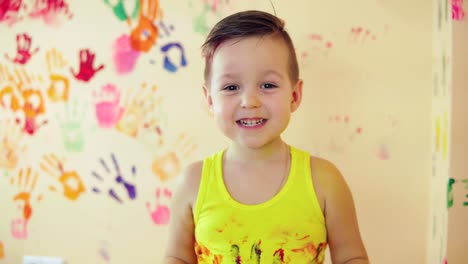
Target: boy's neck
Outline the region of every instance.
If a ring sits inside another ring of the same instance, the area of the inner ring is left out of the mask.
[[[285,152],[289,152],[289,147],[280,137],[278,139],[270,143],[259,148],[249,148],[245,146],[237,144],[231,144],[226,151],[225,155],[225,159],[236,162],[245,163],[260,162],[283,161],[284,159]]]

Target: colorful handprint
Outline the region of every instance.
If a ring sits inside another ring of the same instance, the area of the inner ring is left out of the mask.
[[[180,172],[182,164],[182,160],[186,158],[194,151],[197,146],[193,141],[184,134],[181,134],[177,139],[175,143],[171,149],[163,154],[159,156],[153,161],[152,166],[152,170],[155,176],[162,182],[167,181],[177,176]]]
[[[137,137],[139,130],[143,128],[149,118],[153,118],[156,112],[155,109],[160,105],[161,97],[155,95],[157,88],[155,85],[149,86],[146,84],[142,84],[139,89],[136,90],[132,88],[128,89],[124,95],[123,103],[124,111],[116,126],[117,130],[131,137]]]
[[[5,1],[1,1],[0,4],[0,22],[4,22],[9,26],[11,26],[22,19],[19,14],[20,14],[20,10],[24,7],[23,0],[7,0]]]
[[[138,14],[138,12],[140,5],[140,0],[132,0],[133,4],[133,10],[130,15],[125,8],[125,0],[120,0],[114,1],[108,0],[104,0],[104,1],[108,6],[112,8],[114,14],[117,18],[118,20],[123,21],[127,21],[130,25],[130,19],[132,18],[136,18]]]
[[[159,8],[159,0],[141,0],[141,2],[138,21],[138,25],[132,30],[130,38],[131,47],[135,50],[143,52],[148,52],[153,46],[156,42],[158,35],[159,31],[157,27],[154,23],[158,16]]]
[[[69,9],[68,3],[64,0],[35,0],[34,4],[28,14],[30,18],[36,19],[34,18],[42,19],[46,25],[57,27],[61,25],[65,22],[73,17],[73,15]]]
[[[21,213],[20,217],[12,220],[11,227],[12,236],[17,239],[25,239],[28,237],[27,226],[31,218],[33,212],[33,208],[32,204],[34,192],[38,178],[38,173],[34,171],[29,167],[25,169],[20,169],[16,177],[11,178],[10,183],[13,187],[17,187],[18,191],[13,197],[13,201],[17,204],[19,209]],[[37,201],[41,201],[42,197],[41,195],[37,196]]]
[[[64,196],[68,199],[73,201],[78,199],[86,190],[82,180],[76,171],[72,170],[65,170],[64,164],[65,160],[64,158],[60,159],[54,154],[50,154],[44,156],[40,164],[41,169],[49,175],[54,179],[60,183],[61,187],[61,191]],[[56,186],[51,185],[49,189],[55,192],[59,192]]]
[[[86,115],[87,104],[79,104],[77,100],[73,100],[73,102],[69,102],[65,105],[64,110],[62,115],[58,115],[57,117],[62,133],[64,146],[67,151],[74,152],[81,152],[85,144],[85,137],[83,129],[83,125]]]
[[[168,200],[172,198],[172,193],[169,189],[165,188],[161,190],[161,188],[157,188],[156,191],[155,198],[156,196],[156,204],[154,210],[150,209],[152,208],[149,202],[146,203],[146,206],[153,222],[154,224],[159,225],[165,225],[169,223],[170,217],[170,209],[168,206],[168,202],[161,202],[161,201],[164,197],[167,201]]]
[[[98,124],[101,128],[113,128],[116,124],[121,118],[125,110],[120,106],[120,96],[121,94],[119,90],[115,85],[111,84],[105,84],[97,93],[96,90],[93,94],[95,102],[95,111]]]
[[[25,33],[21,33],[16,35],[16,45],[17,43],[16,50],[16,54],[14,58],[10,58],[7,53],[6,55],[5,53],[6,60],[7,59],[15,63],[23,65],[27,63],[32,57],[32,56],[40,50],[37,46],[34,50],[30,50],[32,49],[32,37]]]
[[[3,168],[7,170],[12,170],[16,167],[20,158],[25,151],[26,145],[23,139],[22,127],[14,120],[13,116],[9,117],[5,117],[0,120],[0,168]],[[7,115],[2,110],[0,113]]]
[[[113,58],[115,69],[118,74],[124,74],[129,73],[133,70],[140,55],[140,53],[132,48],[130,44],[130,37],[125,34],[116,39],[113,46]]]
[[[104,67],[104,65],[101,65],[96,68],[95,69],[94,64],[95,54],[93,53],[88,49],[87,49],[80,50],[79,55],[80,62],[79,65],[79,70],[77,74],[72,68],[71,71],[72,73],[76,79],[81,81],[88,82],[94,77],[97,72],[101,71]]]
[[[130,200],[135,200],[137,196],[136,184],[130,182],[122,173],[119,165],[114,153],[110,153],[111,159],[114,166],[114,170],[112,172],[104,159],[100,157],[99,161],[101,165],[105,172],[105,177],[95,171],[92,171],[92,176],[102,184],[110,178],[114,177],[114,181],[113,184],[121,185],[119,189],[115,189],[114,187],[110,187],[107,192],[111,198],[115,200],[120,203],[124,203],[121,197],[118,193],[122,186],[123,186],[127,196]],[[98,194],[102,193],[102,187],[93,187],[93,192]],[[133,180],[136,176],[136,167],[132,165],[131,170]]]
[[[48,74],[49,72],[50,85],[47,91],[48,97],[51,102],[59,102],[68,100],[69,92],[69,78],[65,74],[65,70],[68,63],[60,52],[55,49],[51,49],[46,52],[46,59]]]

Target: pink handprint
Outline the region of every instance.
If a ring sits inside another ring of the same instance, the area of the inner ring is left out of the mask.
[[[16,57],[12,59],[7,55],[9,54],[5,54],[6,59],[10,60],[14,63],[22,64],[23,65],[27,63],[35,53],[37,53],[39,49],[38,47],[31,51],[31,46],[32,38],[28,34],[24,33],[16,35],[17,51]]]
[[[83,49],[85,50],[80,50],[79,55],[80,61],[79,72],[77,73],[76,74],[72,68],[71,71],[74,76],[77,80],[80,80],[86,82],[90,81],[91,77],[92,79],[96,73],[104,68],[104,64],[99,66],[100,67],[94,68],[93,63],[94,65],[95,54],[93,53],[88,49]]]
[[[113,47],[114,51],[113,58],[115,67],[118,74],[123,74],[131,72],[134,68],[139,57],[140,53],[132,48],[130,44],[130,37],[127,35],[121,35],[115,42]]]
[[[53,26],[60,26],[64,21],[69,20],[73,17],[73,14],[70,12],[68,4],[63,0],[35,0],[34,4],[31,10],[28,15],[32,18],[42,18],[44,22],[48,25]]]
[[[151,209],[151,206],[149,202],[146,203],[146,206],[151,216],[153,222],[158,225],[165,225],[169,223],[170,217],[170,211],[169,207],[165,204],[161,204],[160,200],[163,195],[166,199],[170,199],[172,196],[172,192],[169,190],[165,188],[162,191],[159,187],[156,190],[156,205],[153,212]]]
[[[116,123],[120,120],[125,110],[120,106],[120,92],[114,84],[108,84],[103,86],[99,92],[94,92],[94,97],[96,101],[95,107],[97,120],[100,127],[103,128],[110,128],[114,127]]]

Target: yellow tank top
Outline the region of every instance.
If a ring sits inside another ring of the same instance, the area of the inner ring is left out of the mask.
[[[228,264],[253,263],[257,264],[262,263],[320,264],[324,262],[325,252],[327,245],[327,236],[324,218],[313,185],[310,166],[310,157],[308,153],[290,146],[291,154],[291,168],[286,182],[281,190],[272,198],[264,203],[253,205],[242,204],[232,198],[226,188],[222,171],[222,159],[224,150],[214,154],[204,160],[199,191],[194,210],[195,238],[195,250],[199,264],[211,263]]]

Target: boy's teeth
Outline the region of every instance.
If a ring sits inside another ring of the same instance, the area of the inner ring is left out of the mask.
[[[245,126],[253,126],[258,125],[264,122],[264,119],[251,119],[247,120],[240,120],[240,123]]]

